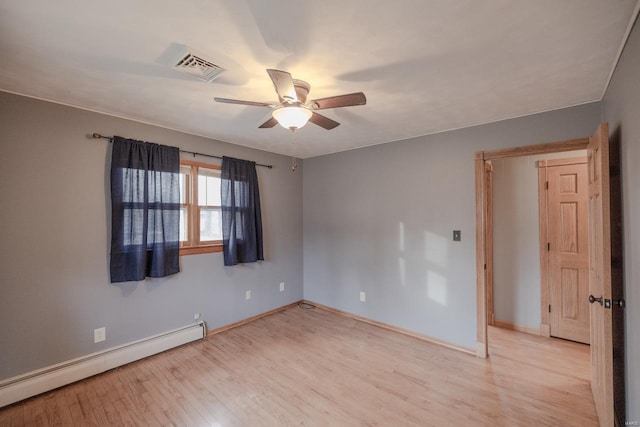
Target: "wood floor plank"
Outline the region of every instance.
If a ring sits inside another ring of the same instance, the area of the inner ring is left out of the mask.
[[[143,426],[166,425],[211,426],[352,426],[369,425],[392,426],[444,426],[448,425],[521,426],[598,425],[589,385],[589,347],[581,344],[489,327],[490,359],[482,359],[323,310],[294,307],[209,337],[206,341],[192,343],[10,406],[0,409],[0,425],[120,425]]]

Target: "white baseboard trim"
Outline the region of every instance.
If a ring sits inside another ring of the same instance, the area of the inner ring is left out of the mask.
[[[201,322],[177,329],[85,356],[67,361],[4,380],[0,384],[0,408],[19,401],[74,382],[167,350],[205,337],[205,324]]]

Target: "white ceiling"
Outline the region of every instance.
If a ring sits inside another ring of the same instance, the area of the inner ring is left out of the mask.
[[[599,100],[602,96],[638,0],[318,0],[160,0],[58,1],[0,0],[0,89],[171,128],[224,141],[303,158],[489,122]],[[283,69],[311,84],[310,99],[361,91],[367,95],[367,105],[322,111],[327,116],[342,123],[330,132],[310,123],[294,134],[282,128],[257,129],[271,114],[267,108],[215,103],[213,97],[272,102],[278,100],[265,68]],[[189,45],[228,71],[211,84],[171,69],[177,49]]]

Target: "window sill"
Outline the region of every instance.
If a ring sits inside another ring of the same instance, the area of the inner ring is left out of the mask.
[[[192,247],[184,247],[180,248],[179,255],[181,256],[185,255],[189,255],[209,253],[222,252],[223,248],[222,244],[215,244],[217,245],[212,245]]]

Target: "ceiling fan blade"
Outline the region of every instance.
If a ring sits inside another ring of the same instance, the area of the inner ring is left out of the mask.
[[[365,105],[366,103],[366,98],[363,92],[355,93],[324,98],[311,101],[311,105],[314,110],[318,110],[330,108],[334,108],[350,106]]]
[[[274,85],[276,91],[279,97],[280,102],[285,103],[293,103],[298,102],[297,96],[291,75],[290,73],[284,71],[272,69],[266,69]]]
[[[213,99],[217,102],[235,104],[263,107],[273,107],[274,105],[272,104],[260,102],[248,101],[231,99],[223,98],[219,98],[216,97]]]
[[[330,130],[340,125],[341,124],[327,117],[314,112],[309,120],[311,122],[327,130]]]
[[[269,119],[261,125],[260,124],[259,128],[271,128],[275,126],[279,122],[274,118],[272,117]]]

